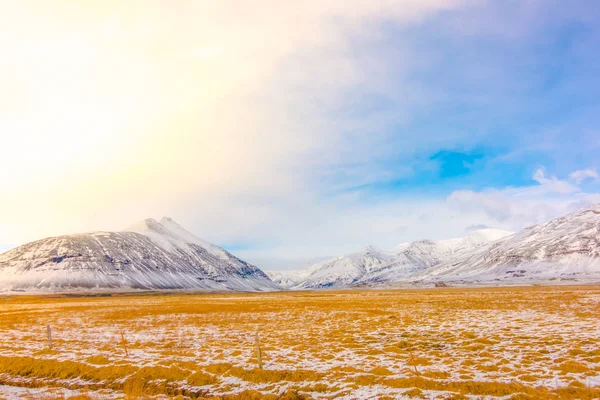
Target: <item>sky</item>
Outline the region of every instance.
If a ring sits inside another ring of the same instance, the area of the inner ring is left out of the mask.
[[[304,268],[317,260],[358,250],[368,244],[389,249],[404,241],[460,237],[477,228],[488,227],[515,231],[600,201],[600,8],[596,1],[521,0],[517,1],[426,0],[208,1],[27,1],[0,1],[0,250],[49,236],[100,230],[122,230],[144,218],[169,216],[201,238],[221,246],[266,270]]]

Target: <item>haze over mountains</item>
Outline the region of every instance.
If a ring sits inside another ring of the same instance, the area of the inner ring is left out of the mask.
[[[600,203],[582,210],[515,233],[492,229],[477,230],[462,238],[442,240],[423,240],[401,244],[392,250],[380,250],[370,245],[355,253],[320,262],[303,271],[278,272],[271,271],[266,274],[258,268],[238,258],[221,248],[206,242],[187,231],[170,218],[159,220],[147,219],[122,232],[97,232],[47,238],[23,245],[0,255],[0,291],[135,290],[163,290],[256,291],[294,289],[298,290],[353,287],[459,285],[501,285],[564,282],[600,282]]]

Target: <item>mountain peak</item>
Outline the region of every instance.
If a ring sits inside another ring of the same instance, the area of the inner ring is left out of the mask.
[[[159,222],[153,218],[147,218],[129,227],[125,231],[135,232],[144,234],[150,231],[155,232],[160,234],[177,233],[185,232],[188,235],[193,235],[188,232],[171,218],[169,217],[162,217]]]
[[[198,240],[198,238],[190,232],[188,231],[179,224],[176,221],[169,217],[164,217],[160,219],[160,224],[165,228],[179,236],[185,236],[189,240],[194,242]]]
[[[485,241],[490,242],[498,240],[511,235],[515,232],[513,232],[491,228],[483,228],[485,229],[480,229],[472,231],[464,239],[475,239],[481,241]]]
[[[596,214],[600,213],[600,203],[596,203],[596,204],[589,205],[589,206],[583,209],[570,214],[565,217],[580,215],[585,215],[591,213]]]
[[[363,248],[362,252],[365,253],[378,253],[381,251],[374,246],[372,245],[367,245]]]
[[[153,218],[147,218],[140,221],[130,226],[123,231],[130,232],[136,232],[141,233],[146,232],[150,230],[151,231],[161,230],[161,225],[158,221]]]
[[[161,247],[165,249],[170,250],[174,247],[188,246],[193,244],[203,248],[213,255],[225,260],[228,256],[224,250],[217,246],[207,242],[201,239],[181,226],[170,217],[162,217],[159,222],[152,218],[148,218],[132,226],[124,231],[139,233],[148,237]]]

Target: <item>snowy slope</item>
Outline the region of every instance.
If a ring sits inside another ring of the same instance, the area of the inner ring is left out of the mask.
[[[152,219],[145,220],[123,232],[100,232],[62,236],[43,239],[16,248],[0,255],[0,291],[17,290],[75,290],[96,288],[101,289],[194,289],[217,290],[275,290],[279,288],[260,269],[237,258],[221,248],[205,242],[184,229],[168,217],[159,222]]]
[[[296,285],[292,288],[299,289],[331,288],[348,286],[356,282],[364,275],[391,262],[394,258],[395,254],[376,249],[372,246],[368,246],[359,252],[335,258],[315,264],[303,273],[299,275],[304,278]]]
[[[453,259],[414,277],[415,280],[433,281],[431,280],[482,282],[566,280],[572,279],[585,280],[600,280],[600,205],[596,204],[580,211],[558,218],[546,223],[533,226],[513,235],[473,251],[465,253]]]
[[[483,229],[472,233],[465,237],[434,241],[430,240],[415,241],[407,245],[403,244],[396,247],[399,251],[391,262],[364,275],[358,280],[356,284],[386,283],[400,281],[426,270],[441,263],[490,243],[500,238],[508,236],[511,232],[493,229]]]
[[[410,244],[402,253],[408,254],[415,258],[421,259],[429,267],[436,265],[455,256],[478,248],[505,237],[510,236],[512,232],[494,229],[481,229],[473,232],[466,237],[441,240],[434,241],[428,240],[417,241]]]
[[[391,251],[378,250],[371,245],[359,252],[339,257],[313,265],[307,270],[290,274],[278,273],[276,280],[282,287],[297,289],[336,288],[358,285],[394,282],[408,278],[455,256],[472,250],[512,233],[504,231],[491,229],[478,230],[463,238],[433,241],[425,240],[401,244]]]
[[[290,288],[296,286],[302,282],[308,275],[308,270],[288,270],[286,271],[265,271],[265,272],[273,282],[282,288]]]

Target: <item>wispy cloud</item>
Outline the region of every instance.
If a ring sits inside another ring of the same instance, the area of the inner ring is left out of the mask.
[[[540,168],[535,171],[532,177],[532,179],[540,184],[540,186],[534,189],[541,194],[552,194],[550,193],[568,194],[578,192],[581,190],[578,187],[564,180],[560,180],[555,176],[551,176],[547,177],[545,169]],[[572,176],[575,172],[568,176]]]
[[[579,184],[583,182],[583,181],[587,179],[591,179],[596,181],[600,181],[600,176],[595,168],[587,168],[589,169],[578,170],[573,172],[568,176],[572,179],[575,180],[577,184]]]

